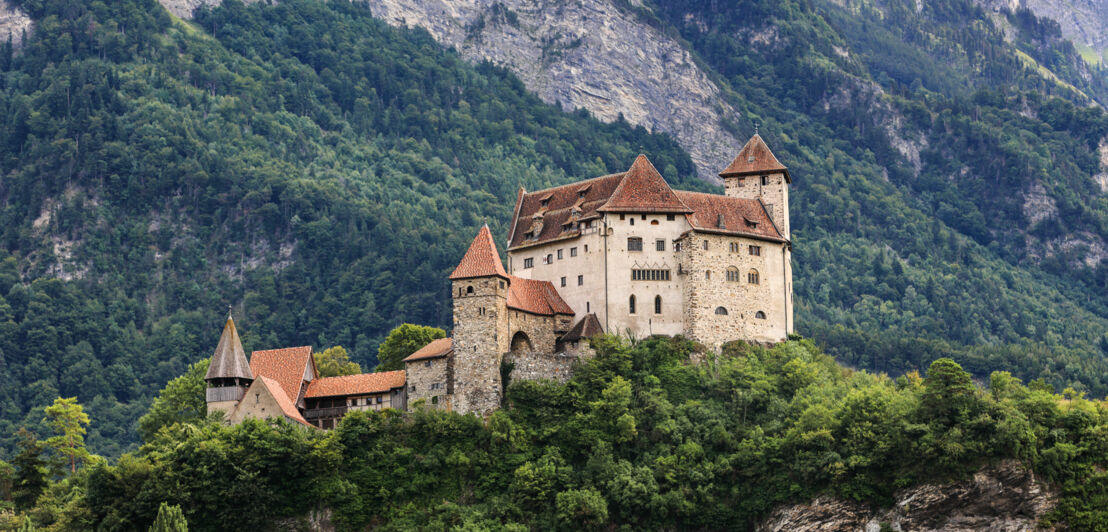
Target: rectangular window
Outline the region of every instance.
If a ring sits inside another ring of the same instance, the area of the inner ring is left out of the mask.
[[[563,259],[563,251],[562,249],[558,249],[557,252],[557,259],[559,260]]]
[[[624,214],[620,214],[619,218],[621,221],[625,219],[625,215]]]
[[[632,269],[632,281],[667,281],[671,280],[670,270],[654,269]]]
[[[584,245],[584,252],[587,253],[588,251],[588,245],[586,245],[588,244]]]
[[[642,251],[643,247],[643,242],[642,238],[636,237],[629,237],[627,241],[627,247],[628,251]]]
[[[379,396],[376,399],[376,403],[378,404],[382,404],[383,400],[383,398]]]
[[[647,220],[647,216],[646,214],[642,214],[641,217],[642,220]]]
[[[704,250],[708,250],[709,248],[709,244],[708,240],[704,240],[703,243],[703,248]]]
[[[663,239],[657,239],[656,242],[656,250],[659,251],[665,251],[665,240]]]
[[[753,256],[760,256],[760,250],[761,250],[760,246],[756,246],[752,245],[750,246],[749,247],[749,254]]]
[[[757,272],[753,272],[748,273],[748,283],[751,284],[759,284],[759,276]]]
[[[583,284],[583,275],[578,275],[577,278],[577,284],[578,286],[582,286]]]
[[[560,286],[562,287],[566,287],[567,285],[566,277],[564,276],[560,278]]]
[[[667,221],[674,221],[675,219],[675,215],[673,214],[668,214],[667,217]]]
[[[534,267],[533,266],[533,258],[525,258],[523,264],[523,266],[525,269]]]
[[[429,360],[425,362],[425,367],[430,367],[432,366],[432,362],[433,361]]]
[[[680,252],[681,250],[681,243],[679,242],[675,242],[674,245],[674,251],[676,252]]]
[[[768,183],[768,176],[761,176],[761,184],[762,186],[766,186]]]
[[[571,247],[570,250],[570,257],[576,257],[577,255],[577,248],[575,247]]]
[[[739,244],[737,243],[730,243],[730,251],[734,253],[739,251]]]

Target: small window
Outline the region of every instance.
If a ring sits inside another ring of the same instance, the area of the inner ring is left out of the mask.
[[[674,245],[674,251],[676,252],[680,252],[681,250],[681,242],[675,242]]]
[[[570,257],[576,257],[577,255],[577,248],[575,247],[571,247],[570,250]]]
[[[583,284],[583,275],[578,275],[577,278],[577,284],[578,286],[582,286]]]
[[[739,244],[737,243],[730,243],[730,251],[733,253],[738,252],[739,248]]]
[[[474,294],[474,290],[473,286],[468,286],[466,289],[466,293],[472,295],[470,294]]]
[[[619,218],[621,221],[625,220],[625,215],[620,213]]]
[[[642,214],[641,217],[642,220],[647,220],[647,216],[646,214]]]
[[[503,289],[504,287],[505,289],[505,282],[502,280],[500,280],[499,283],[499,288]]]
[[[748,284],[759,284],[759,274],[757,270],[752,269],[748,274]]]
[[[559,260],[563,259],[563,251],[562,249],[558,249],[557,252],[557,259]]]
[[[586,313],[590,313],[591,310],[590,305],[591,307],[590,302],[586,302]]]
[[[710,280],[710,273],[712,273],[708,270],[706,270],[705,273],[705,278],[706,280]]]
[[[533,258],[525,258],[524,261],[524,267],[525,269],[532,268],[533,266]]]
[[[635,223],[635,219],[633,218],[632,217],[629,221],[630,225],[632,225],[632,227]]]
[[[630,237],[627,241],[627,247],[628,251],[642,251],[643,247],[643,242],[642,238],[636,237]]]
[[[583,249],[586,254],[588,251],[588,245],[586,244]]]
[[[703,240],[703,241],[702,245],[704,250],[708,250],[709,248],[709,244],[708,240]]]
[[[667,221],[674,221],[675,219],[675,215],[673,214],[667,214]]]
[[[414,384],[410,386],[410,392],[414,393],[416,391],[416,387]]]
[[[760,256],[761,247],[760,246],[750,245],[749,248],[749,254],[752,256]]]
[[[434,404],[438,404],[438,401],[439,397],[437,396],[433,396],[431,399],[431,403]]]
[[[726,272],[726,280],[729,282],[738,282],[740,279],[740,273],[737,267],[729,267]]]
[[[432,366],[432,362],[431,360],[427,360],[424,364],[425,367],[430,367]]]
[[[547,254],[544,260],[544,264],[552,264],[553,260],[553,254]]]
[[[545,199],[542,199],[540,203],[541,207],[547,207],[549,204],[549,198]]]
[[[764,186],[768,185],[768,176],[761,176],[761,185]]]
[[[665,240],[663,239],[657,239],[656,242],[656,250],[659,251],[665,251]]]
[[[631,314],[635,314],[636,312],[636,299],[634,295],[631,295],[629,299],[629,313]]]
[[[761,311],[757,311],[755,315],[756,320],[757,319],[766,319],[766,315],[765,313]]]
[[[662,314],[662,299],[660,295],[657,295],[654,300],[654,314]]]
[[[715,314],[718,315],[728,315],[728,310],[724,307],[720,306],[715,309]]]
[[[383,397],[379,396],[378,396],[376,400],[377,405],[378,404],[382,404],[383,400]]]
[[[560,279],[560,286],[562,287],[566,287],[567,285],[567,278],[564,276],[563,275]]]

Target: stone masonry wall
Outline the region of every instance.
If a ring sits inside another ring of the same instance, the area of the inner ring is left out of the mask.
[[[787,285],[786,270],[787,261],[782,261],[783,244],[735,236],[690,232],[683,242],[681,263],[685,279],[685,334],[717,351],[723,343],[739,339],[771,343],[784,340],[787,335],[791,309],[785,298]],[[729,267],[738,271],[737,280],[728,280],[727,274]],[[757,270],[758,284],[750,284],[748,274]],[[751,245],[761,247],[760,255],[750,255]],[[755,316],[758,311],[765,313],[765,320]],[[725,315],[715,313],[721,307],[727,310]],[[732,248],[731,243],[739,244],[737,248]]]
[[[453,407],[458,412],[486,415],[499,408],[501,389],[500,366],[502,355],[508,351],[510,339],[506,304],[508,289],[508,281],[495,277],[453,281],[452,288],[454,303],[454,388]],[[471,286],[474,293],[468,293]]]
[[[522,380],[551,379],[564,381],[569,378],[571,365],[575,359],[555,352],[556,338],[555,334],[556,318],[548,316],[539,316],[515,310],[509,310],[509,326],[511,333],[512,344],[506,356],[506,360],[515,364],[509,380],[515,381]],[[517,333],[523,333],[527,337],[530,349],[526,348],[524,343],[517,339]]]
[[[406,363],[407,397],[409,403],[423,398],[427,406],[442,409],[449,409],[450,403],[447,393],[447,369],[448,357],[443,357],[425,360],[418,360]],[[433,400],[433,396],[439,399]],[[438,384],[437,388],[432,385]]]
[[[756,175],[739,178],[727,178],[725,185],[725,195],[731,197],[754,199],[761,199],[766,206],[771,218],[776,226],[786,238],[790,238],[790,229],[788,203],[789,186],[786,182],[783,173],[778,172],[767,175],[767,184],[763,186],[761,182],[761,176]]]

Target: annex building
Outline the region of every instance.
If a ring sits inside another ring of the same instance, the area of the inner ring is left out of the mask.
[[[507,240],[507,268],[487,225],[481,228],[450,277],[453,303],[453,328],[450,337],[436,340],[405,359],[405,370],[330,378],[318,378],[309,347],[254,352],[248,363],[230,317],[207,374],[209,410],[222,409],[233,423],[250,416],[286,418],[320,428],[330,428],[349,409],[407,408],[417,402],[436,408],[487,415],[499,407],[505,380],[568,379],[577,360],[593,355],[586,339],[601,333],[642,337],[655,334],[684,335],[716,351],[726,342],[738,340],[769,344],[784,340],[793,330],[792,278],[788,194],[791,176],[756,133],[720,175],[726,188],[723,195],[673,190],[645,156],[639,155],[627,171],[533,192],[519,189]]]

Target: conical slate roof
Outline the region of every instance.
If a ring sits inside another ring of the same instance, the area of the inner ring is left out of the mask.
[[[764,174],[774,172],[784,172],[787,182],[791,183],[791,177],[786,167],[780,163],[760,136],[756,134],[746,143],[738,155],[729,166],[720,173],[720,177],[737,177],[756,174]]]
[[[205,380],[220,378],[240,378],[253,380],[254,376],[247,361],[238,333],[232,318],[228,315],[223,331],[216,349],[211,359],[209,368],[205,376]]]
[[[607,202],[597,210],[601,212],[623,212],[646,213],[650,212],[667,213],[692,213],[691,209],[680,200],[645,155],[640,154],[625,174]]]
[[[509,277],[501,261],[490,230],[486,223],[481,229],[473,241],[461,261],[448,279],[454,280],[478,277],[497,276],[508,279]]]

